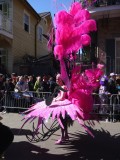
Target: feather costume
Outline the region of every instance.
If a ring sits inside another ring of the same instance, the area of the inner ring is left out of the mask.
[[[38,123],[36,128],[36,132],[38,131],[42,123],[42,121],[52,117],[53,121],[56,118],[62,128],[64,128],[64,126],[61,121],[61,115],[64,120],[67,113],[72,120],[77,120],[80,125],[85,128],[85,130],[93,136],[91,132],[89,130],[85,125],[84,121],[89,119],[93,104],[92,93],[95,88],[98,87],[99,84],[97,80],[101,77],[102,73],[101,69],[98,68],[85,70],[85,72],[81,74],[80,67],[76,66],[71,72],[71,78],[69,78],[69,76],[67,72],[65,62],[64,60],[70,57],[73,57],[70,59],[74,59],[75,53],[77,53],[80,48],[82,48],[82,46],[90,44],[91,39],[89,35],[90,31],[96,31],[96,23],[94,20],[90,19],[90,15],[88,11],[82,8],[81,4],[78,2],[76,2],[72,4],[69,12],[63,11],[58,12],[55,16],[55,22],[56,26],[55,35],[55,41],[56,45],[54,48],[54,52],[55,56],[59,59],[60,63],[61,71],[61,78],[64,82],[68,89],[67,98],[57,101],[58,102],[53,101],[51,105],[47,106],[45,102],[46,101],[39,102],[35,104],[25,112],[26,114],[24,117],[25,121],[23,125],[23,127],[26,122],[34,120],[36,118],[38,118]]]

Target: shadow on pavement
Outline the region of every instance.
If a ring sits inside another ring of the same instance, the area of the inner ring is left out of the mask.
[[[11,128],[11,132],[12,131],[14,135],[20,136],[23,135],[31,135],[32,131],[28,129],[23,129]]]
[[[79,132],[79,133],[72,134],[73,138],[70,145],[66,147],[65,145],[64,148],[65,149],[67,149],[70,153],[67,155],[65,156],[69,157],[67,158],[72,160],[72,158],[78,160],[78,159],[87,160],[120,160],[120,133],[117,134],[112,136],[107,130],[106,132],[103,128],[100,130],[96,130],[90,129],[94,135],[96,137],[94,138],[84,133]]]
[[[9,148],[6,152],[5,155],[5,160],[39,160],[42,154],[46,153],[48,150],[49,149],[45,149],[41,148],[38,146],[31,144],[32,143],[21,141],[23,142],[14,142]]]
[[[112,136],[109,132],[103,129],[99,130],[96,130],[90,129],[95,136],[95,138],[93,138],[87,134],[82,132],[77,132],[74,134],[69,134],[71,138],[69,143],[65,145],[59,145],[55,146],[56,153],[59,152],[60,149],[66,150],[67,151],[66,154],[58,154],[60,155],[53,153],[54,154],[49,153],[49,149],[45,148],[40,148],[39,146],[32,144],[28,142],[14,142],[9,148],[6,153],[6,160],[120,160],[120,133],[117,134]]]

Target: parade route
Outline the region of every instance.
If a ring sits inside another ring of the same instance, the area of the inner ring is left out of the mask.
[[[120,123],[102,122],[99,123],[95,122],[95,126],[91,129],[92,133],[96,136],[93,138],[89,135],[81,128],[77,122],[74,122],[73,127],[72,125],[69,129],[69,134],[70,140],[66,144],[60,145],[55,145],[55,141],[60,138],[60,130],[58,131],[53,135],[46,141],[35,143],[30,143],[27,139],[25,135],[29,135],[30,133],[30,129],[32,129],[32,124],[28,124],[24,127],[20,133],[19,132],[21,127],[23,123],[22,119],[22,115],[14,113],[10,113],[2,114],[0,112],[0,116],[4,118],[0,121],[5,125],[11,127],[11,129],[15,136],[12,144],[8,149],[5,154],[5,160],[75,160],[73,159],[80,160],[120,160]],[[49,126],[51,122],[50,120],[47,125]]]

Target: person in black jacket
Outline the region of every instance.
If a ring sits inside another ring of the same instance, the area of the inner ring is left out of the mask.
[[[110,77],[108,81],[108,92],[111,94],[117,94],[118,92],[116,84],[116,74],[114,73],[110,73]]]
[[[41,83],[41,89],[42,87],[41,91],[44,92],[49,92],[50,91],[49,88],[48,77],[47,76],[43,76],[43,81]]]
[[[34,91],[34,83],[33,76],[29,76],[28,87],[29,87],[29,91]]]
[[[49,90],[52,94],[53,93],[55,88],[57,85],[55,81],[54,82],[53,77],[50,77],[48,81],[49,86]]]
[[[4,125],[0,122],[0,160],[2,158],[4,153],[11,143],[13,142],[14,136],[10,128]],[[0,121],[2,118],[3,117],[0,117]]]
[[[7,78],[5,83],[5,87],[4,87],[6,92],[9,92],[14,91],[15,86],[12,82],[12,79],[11,78]]]
[[[11,78],[7,78],[5,83],[4,86],[5,96],[7,100],[6,101],[6,105],[5,103],[4,110],[1,112],[5,113],[9,110],[5,107],[7,106],[11,107],[9,105],[12,100],[12,97],[15,86],[13,83]]]
[[[3,97],[4,89],[4,75],[0,73],[0,101]]]

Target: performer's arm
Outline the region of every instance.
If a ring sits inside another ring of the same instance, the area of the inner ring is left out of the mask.
[[[62,91],[61,92],[60,90],[61,94],[57,96],[54,100],[55,101],[60,101],[64,100],[66,96],[66,92]],[[66,87],[65,86],[61,87],[66,90]]]

